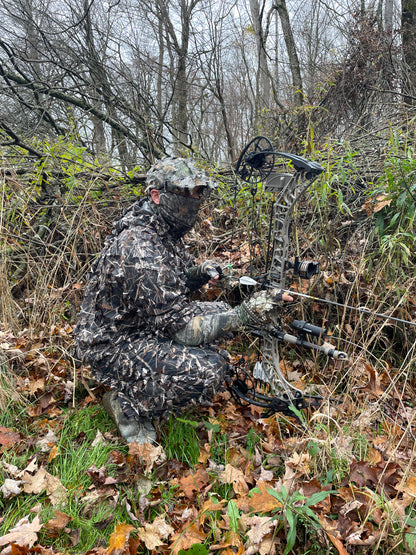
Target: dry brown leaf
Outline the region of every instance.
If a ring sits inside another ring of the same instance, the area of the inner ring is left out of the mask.
[[[410,476],[403,485],[401,485],[397,490],[402,491],[414,497],[416,497],[416,477],[414,476]]]
[[[16,446],[16,443],[20,441],[21,437],[19,433],[15,432],[11,429],[1,426],[0,427],[0,452],[3,450],[9,449]]]
[[[282,504],[266,490],[270,488],[270,485],[266,483],[259,480],[257,484],[255,489],[261,491],[251,491],[247,499],[248,503],[249,507],[255,512],[264,513],[268,512],[277,508],[281,508]],[[240,509],[240,500],[237,500],[236,503]],[[246,499],[245,497],[241,499]]]
[[[270,517],[252,516],[242,515],[241,519],[241,523],[247,528],[246,534],[251,543],[253,547],[259,547],[264,537],[269,534],[274,527],[276,523]]]
[[[370,522],[366,522],[364,525],[357,527],[357,529],[350,533],[346,539],[346,543],[350,545],[371,546],[375,545],[379,541],[381,534],[381,530],[374,530],[372,525]]]
[[[227,464],[225,470],[221,473],[219,477],[222,483],[232,484],[234,490],[236,494],[241,495],[247,494],[249,490],[244,473],[240,470],[236,468],[229,464]]]
[[[206,538],[206,534],[201,530],[194,524],[187,524],[183,526],[182,530],[174,535],[171,539],[170,547],[172,555],[177,555],[181,549],[185,550],[189,549],[192,545],[204,542]]]
[[[6,478],[3,484],[0,489],[2,493],[4,498],[8,498],[14,495],[16,495],[20,494],[21,490],[20,485],[22,482],[21,480],[15,480]]]
[[[241,539],[238,533],[231,531],[227,534],[228,545],[225,550],[221,551],[221,555],[242,555],[245,550]]]
[[[209,499],[205,501],[200,512],[199,520],[199,524],[202,526],[204,524],[207,513],[222,510],[227,502],[226,500],[217,501],[213,501],[212,497],[209,498]]]
[[[36,444],[40,446],[42,452],[50,452],[50,451],[54,445],[56,448],[57,438],[55,434],[52,430],[49,430],[45,437],[44,437],[36,442]]]
[[[210,546],[210,551],[220,551],[220,555],[241,555],[246,553],[241,539],[238,533],[232,531],[228,531],[225,537],[221,543]]]
[[[28,522],[30,517],[26,516],[18,522],[14,528],[9,531],[6,535],[0,537],[0,546],[4,546],[12,543],[29,548],[30,548],[37,542],[37,533],[42,527],[39,517],[35,516],[32,522]]]
[[[96,485],[112,485],[117,483],[117,479],[112,477],[107,477],[107,470],[104,465],[99,468],[94,464],[85,472],[92,480]]]
[[[111,535],[109,541],[109,546],[106,551],[106,555],[129,555],[129,548],[128,541],[130,533],[135,529],[133,526],[125,524],[116,524],[114,531]]]
[[[285,474],[282,481],[283,485],[287,490],[289,492],[291,492],[295,484],[295,481],[302,477],[302,476],[309,475],[310,471],[310,457],[309,453],[303,453],[299,454],[295,451],[285,462]]]
[[[58,511],[54,511],[54,518],[49,520],[45,525],[45,526],[51,534],[56,534],[66,527],[70,520],[73,518],[62,512]]]
[[[368,462],[371,466],[375,466],[382,462],[383,458],[381,454],[378,450],[373,447],[371,447],[368,452]]]
[[[413,496],[408,494],[404,491],[402,498],[397,498],[387,501],[387,505],[390,509],[388,512],[389,515],[392,515],[392,518],[399,519],[403,524],[406,519],[406,510],[414,501]]]
[[[106,444],[106,441],[103,435],[100,431],[101,430],[97,430],[96,436],[92,443],[91,444],[92,447],[94,447],[99,444],[102,443],[102,444]]]
[[[364,386],[357,386],[353,388],[356,390],[367,392],[372,394],[378,398],[382,396],[384,392],[381,386],[380,378],[377,371],[368,363],[366,363],[365,368],[369,376],[369,382]]]
[[[51,450],[48,457],[48,463],[49,463],[53,460],[60,454],[57,445],[54,445]]]
[[[211,452],[211,448],[210,444],[206,443],[203,448],[201,446],[200,451],[200,452],[198,460],[199,463],[205,464],[208,460],[210,456]]]
[[[10,464],[4,461],[1,461],[1,465],[4,470],[10,475],[14,478],[19,478],[22,476],[23,472],[16,466],[12,464]]]
[[[24,492],[37,494],[45,489],[51,501],[52,505],[55,505],[61,502],[65,497],[67,491],[58,478],[49,474],[42,466],[34,476],[25,471],[22,478],[24,485]]]
[[[144,527],[138,529],[138,536],[145,544],[148,550],[156,550],[156,548],[166,543],[166,541],[174,531],[174,528],[166,523],[162,517],[158,516],[152,523],[146,523]]]
[[[349,478],[351,482],[355,482],[357,486],[361,487],[373,485],[378,483],[378,473],[376,468],[371,467],[367,461],[359,461],[357,462],[353,462],[350,467],[350,473]]]
[[[337,538],[328,532],[326,530],[326,533],[329,539],[334,546],[338,551],[338,555],[349,555],[348,552],[341,541]]]
[[[371,198],[367,199],[362,207],[366,212],[368,216],[369,216],[380,211],[385,207],[390,205],[393,199],[384,194],[378,194],[375,198]]]
[[[134,442],[129,444],[129,454],[133,456],[138,457],[140,461],[144,466],[144,473],[148,474],[152,471],[153,467],[156,462],[162,462],[166,460],[166,456],[161,446],[154,446],[148,443],[141,444]]]
[[[180,478],[179,482],[183,491],[188,498],[191,499],[196,491],[200,491],[201,488],[205,486],[210,482],[210,478],[208,474],[204,468],[200,467],[195,474],[190,473],[186,476]]]

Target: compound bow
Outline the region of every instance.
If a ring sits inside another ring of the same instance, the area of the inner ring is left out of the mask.
[[[304,279],[309,279],[318,272],[318,263],[306,260],[301,262],[296,256],[293,261],[289,261],[290,239],[290,231],[294,208],[310,186],[323,171],[322,166],[299,156],[283,152],[274,151],[271,142],[265,137],[260,136],[253,139],[242,151],[236,166],[236,174],[244,181],[256,187],[259,182],[263,182],[265,191],[274,193],[275,197],[273,208],[274,214],[273,230],[270,236],[272,247],[271,261],[269,266],[269,247],[266,262],[266,272],[261,278],[261,286],[285,290],[285,274],[290,268],[297,275]],[[288,382],[282,373],[279,364],[279,343],[286,342],[314,350],[336,359],[347,359],[347,354],[328,346],[313,342],[313,338],[325,338],[326,330],[303,321],[295,320],[292,324],[298,335],[292,335],[284,332],[279,324],[269,325],[266,329],[253,328],[253,332],[263,339],[262,360],[256,363],[253,373],[254,380],[246,374],[235,378],[230,386],[231,393],[239,399],[266,408],[266,414],[280,412],[289,416],[297,416],[293,408],[298,410],[320,405],[323,397],[308,395]],[[292,173],[275,172],[275,165],[278,158],[289,159],[294,169]],[[272,396],[259,393],[255,383],[257,379],[270,385]]]

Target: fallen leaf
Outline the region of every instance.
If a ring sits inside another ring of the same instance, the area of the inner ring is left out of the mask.
[[[54,446],[56,447],[57,440],[56,436],[52,430],[49,430],[45,437],[41,439],[36,442],[37,445],[40,446],[42,452],[49,452],[52,448]]]
[[[198,491],[209,483],[210,479],[209,475],[204,468],[200,467],[195,474],[190,473],[186,476],[183,476],[179,481],[182,489],[186,496],[190,499],[193,497],[195,492]]]
[[[20,478],[23,473],[18,467],[12,464],[10,464],[4,461],[1,461],[1,464],[4,470],[10,475],[14,478]]]
[[[337,550],[339,555],[349,555],[342,542],[337,538],[328,532],[326,530],[326,533],[329,539],[334,546]]]
[[[39,493],[45,489],[51,501],[52,505],[56,505],[64,500],[67,491],[58,478],[49,474],[42,466],[34,476],[25,471],[22,480],[24,484],[24,493]]]
[[[172,555],[178,555],[178,552],[183,549],[184,550],[189,549],[192,545],[197,544],[203,543],[206,538],[206,534],[201,530],[194,524],[187,523],[183,526],[182,530],[176,533],[171,539],[170,547]]]
[[[379,194],[374,197],[367,199],[362,207],[366,212],[368,216],[370,216],[375,213],[379,212],[381,210],[385,207],[390,205],[393,199],[384,194]]]
[[[9,449],[16,446],[16,443],[20,441],[21,437],[19,433],[15,432],[11,429],[1,426],[0,427],[0,452],[5,449]]]
[[[398,488],[400,492],[401,491],[405,492],[409,495],[416,497],[416,477],[414,476],[410,476],[403,485],[402,485]]]
[[[207,442],[202,449],[202,447],[200,448],[200,452],[198,460],[199,463],[201,463],[205,464],[208,460],[210,456],[211,452],[211,447]]]
[[[65,528],[70,520],[73,518],[62,512],[58,511],[54,511],[54,518],[51,519],[44,525],[51,534],[56,535],[64,528]]]
[[[144,473],[148,474],[152,471],[153,467],[156,462],[162,462],[166,460],[166,456],[161,446],[154,446],[148,443],[141,444],[134,442],[129,444],[129,455],[139,458],[140,462],[144,465]]]
[[[294,487],[296,480],[305,475],[309,475],[310,471],[310,457],[309,453],[303,453],[299,454],[295,451],[285,462],[285,474],[283,478],[282,482],[288,492],[291,492]]]
[[[9,531],[10,532],[0,538],[0,546],[2,546],[13,543],[25,547],[30,548],[37,542],[37,532],[39,532],[42,527],[39,517],[35,516],[32,522],[28,522],[30,517],[26,516],[18,522],[14,528]]]
[[[96,436],[92,443],[91,444],[92,447],[94,447],[99,444],[101,443],[105,444],[106,442],[106,441],[103,435],[100,431],[101,430],[97,430]]]
[[[229,464],[227,464],[225,470],[221,473],[219,477],[222,483],[231,484],[233,485],[233,488],[236,494],[241,495],[248,493],[249,489],[243,472]]]
[[[174,528],[166,523],[162,517],[158,516],[152,523],[146,523],[144,527],[138,529],[138,536],[145,544],[148,550],[156,550],[156,548],[166,543],[165,542],[174,531]]]
[[[378,480],[377,474],[377,470],[369,465],[368,461],[360,461],[358,462],[353,462],[350,467],[350,473],[349,478],[351,482],[355,482],[357,486],[361,487],[368,486],[372,484],[377,484]]]
[[[227,502],[227,501],[223,500],[219,501],[215,500],[215,498],[211,497],[209,499],[205,501],[202,507],[199,518],[199,522],[201,526],[204,524],[207,513],[212,512],[214,512],[222,510]]]
[[[273,496],[267,491],[270,487],[270,485],[266,483],[259,480],[255,488],[250,491],[248,495],[236,501],[238,508],[240,508],[242,503],[247,500],[248,505],[252,511],[261,513],[265,513],[273,510],[277,508],[281,508],[282,504]]]
[[[253,546],[258,548],[264,537],[269,534],[276,524],[270,517],[262,517],[257,515],[248,517],[244,514],[241,518],[241,523],[247,527],[246,534]]]
[[[370,546],[375,545],[379,541],[381,534],[381,530],[374,530],[372,524],[367,521],[364,525],[360,526],[357,530],[353,531],[346,539],[346,543],[351,545]]]
[[[381,382],[378,373],[370,364],[366,363],[365,368],[369,376],[369,382],[364,386],[357,386],[353,388],[356,390],[367,392],[372,394],[378,398],[382,396],[384,392],[381,386]]]
[[[15,480],[6,478],[3,484],[0,489],[2,493],[4,498],[8,498],[12,496],[13,495],[18,495],[21,491],[20,484],[23,482],[20,480]]]
[[[135,530],[134,526],[129,525],[125,524],[117,524],[114,531],[111,535],[109,541],[109,546],[107,551],[107,555],[123,555],[129,553],[128,544],[127,547],[129,536],[132,531]]]
[[[54,445],[51,450],[48,457],[48,463],[49,463],[53,460],[60,454],[57,445]]]
[[[383,461],[383,458],[381,454],[378,450],[373,447],[372,446],[369,450],[367,455],[370,466],[375,466]]]
[[[69,534],[71,542],[74,547],[79,543],[81,538],[82,528],[79,528],[71,530],[70,534]]]

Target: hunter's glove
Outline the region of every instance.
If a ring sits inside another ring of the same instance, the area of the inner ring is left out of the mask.
[[[281,309],[282,295],[282,291],[278,289],[272,289],[268,290],[264,290],[254,293],[252,297],[246,301],[243,301],[239,307],[243,324],[262,326],[271,323]]]
[[[219,276],[219,278],[223,277],[222,268],[214,261],[207,260],[198,266],[191,268],[187,273],[187,285],[191,290],[195,290],[201,287],[206,284],[209,280]]]

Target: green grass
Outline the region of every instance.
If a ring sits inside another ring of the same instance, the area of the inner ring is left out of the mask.
[[[23,470],[29,459],[35,455],[39,458],[38,467],[44,466],[48,473],[58,478],[67,491],[64,501],[60,505],[52,506],[45,491],[36,495],[23,493],[9,499],[0,498],[0,512],[4,519],[0,527],[0,535],[5,533],[39,504],[41,521],[46,522],[54,517],[54,511],[59,510],[71,517],[67,527],[73,530],[80,529],[80,542],[71,550],[68,534],[61,533],[55,538],[43,529],[40,535],[40,541],[59,549],[63,549],[67,552],[83,553],[100,543],[107,545],[109,536],[114,528],[114,523],[130,521],[123,502],[125,495],[122,491],[117,503],[115,493],[87,501],[83,501],[94,481],[86,472],[93,464],[98,468],[104,465],[108,477],[117,470],[117,465],[109,462],[109,454],[115,450],[120,450],[119,444],[106,441],[92,445],[99,428],[102,433],[112,429],[113,425],[102,408],[95,406],[69,411],[64,415],[62,429],[58,432],[57,456],[49,463],[36,444],[36,427],[32,430],[34,446],[32,450],[22,454],[15,454],[10,450],[3,453],[3,460]],[[9,416],[5,423],[10,425],[15,418],[12,413],[16,411],[24,422],[24,414],[16,409],[9,411]],[[127,447],[122,446],[121,451],[127,452]]]
[[[201,423],[186,418],[182,418],[171,415],[168,420],[166,425],[162,430],[162,436],[161,443],[168,459],[175,459],[185,463],[192,467],[196,465],[198,461],[200,451],[199,444],[199,438],[196,430]]]

